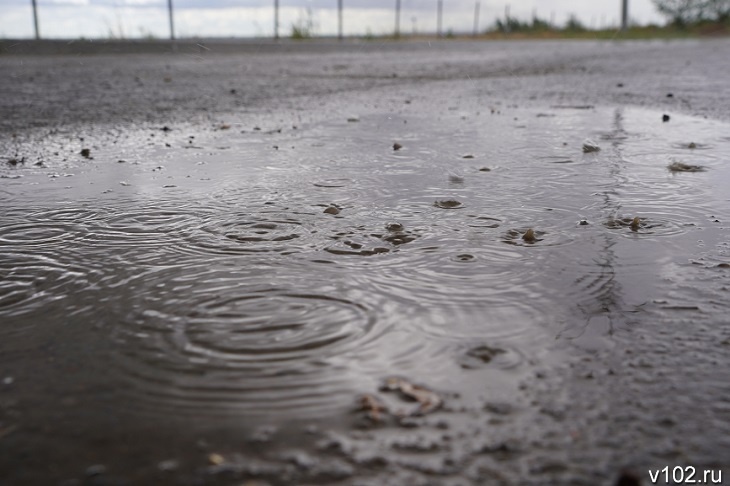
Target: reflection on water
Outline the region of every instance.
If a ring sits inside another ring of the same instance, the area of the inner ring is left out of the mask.
[[[730,218],[723,188],[730,148],[715,126],[693,125],[697,134],[656,123],[656,113],[565,109],[543,116],[520,112],[527,125],[515,131],[498,116],[445,117],[438,128],[426,117],[362,117],[357,125],[341,121],[267,135],[277,151],[248,134],[224,134],[232,150],[158,152],[146,162],[106,167],[102,149],[91,166],[70,167],[75,176],[60,183],[42,168],[2,169],[6,177],[0,197],[4,210],[0,232],[0,352],[24,349],[21,361],[38,359],[50,343],[76,339],[77,344],[55,355],[62,366],[82,358],[88,374],[51,374],[60,386],[74,389],[103,382],[117,396],[117,405],[140,414],[192,414],[199,417],[273,415],[322,416],[348,409],[357,393],[373,388],[384,376],[405,375],[436,387],[467,388],[481,373],[524,374],[555,336],[592,349],[610,345],[610,335],[631,321],[631,313],[663,310],[648,304],[672,292],[677,306],[691,299],[676,289],[677,273],[699,246],[727,237],[714,222]],[[672,157],[708,168],[704,173],[671,173],[666,169]],[[588,136],[599,141],[601,151],[584,154],[580,145]],[[403,146],[396,154],[391,148],[394,134]]]

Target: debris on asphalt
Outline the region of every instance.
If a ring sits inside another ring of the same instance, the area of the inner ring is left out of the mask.
[[[90,159],[91,158],[90,153],[90,149],[86,148],[84,148],[80,151],[80,155],[85,158]]]
[[[484,172],[490,172],[491,170],[491,169],[487,167],[483,167],[479,169],[479,171]]]
[[[672,162],[667,168],[672,172],[701,172],[705,170],[704,166],[695,165],[691,165],[680,162]]]
[[[474,159],[475,157],[475,156],[471,154],[467,154],[462,157],[464,159]]]
[[[688,144],[688,148],[690,149],[694,149],[697,148],[697,144],[693,142],[692,142]]]
[[[395,377],[390,377],[385,382],[383,389],[389,391],[397,391],[403,396],[419,403],[418,407],[407,414],[411,416],[416,415],[423,415],[434,411],[442,405],[442,400],[440,396],[434,392],[424,387],[413,384],[403,378]]]
[[[7,164],[14,167],[18,165],[24,165],[25,163],[25,157],[23,157],[19,159],[17,158],[12,158],[8,160],[7,159]]]
[[[347,122],[354,123],[358,122],[360,121],[359,117],[355,116],[352,116],[347,119]]]
[[[212,453],[208,455],[208,460],[211,465],[213,465],[217,466],[222,464],[226,461],[225,460],[223,456],[217,453]]]
[[[597,143],[596,143],[591,140],[587,140],[582,144],[582,149],[584,153],[590,153],[597,152],[601,150]]]
[[[446,200],[439,200],[434,202],[434,206],[444,209],[455,209],[463,207],[463,203],[454,199],[448,199]]]
[[[360,402],[360,410],[365,411],[367,416],[374,422],[381,422],[384,413],[388,413],[387,407],[373,395],[369,394],[361,395]]]
[[[534,243],[538,240],[533,229],[529,228],[522,236],[522,238],[525,242],[530,243]]]
[[[665,113],[662,117],[662,121],[665,122],[669,122],[670,120],[670,116],[666,114]]]
[[[400,150],[403,146],[397,142],[393,144],[393,150],[396,151]]]
[[[641,221],[639,217],[637,216],[632,219],[630,226],[631,230],[635,232],[639,230],[641,227]]]
[[[340,213],[340,209],[333,205],[328,207],[322,212],[329,214],[336,215]]]

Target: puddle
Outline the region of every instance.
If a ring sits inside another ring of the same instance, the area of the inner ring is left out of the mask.
[[[679,286],[690,258],[701,250],[713,265],[692,270],[710,272],[713,286],[728,274],[715,264],[728,261],[727,236],[730,145],[725,125],[675,116],[667,125],[652,111],[557,105],[551,111],[510,108],[525,124],[519,131],[503,125],[497,117],[473,115],[466,124],[458,112],[444,114],[438,125],[424,115],[364,115],[355,124],[341,118],[288,131],[241,133],[228,129],[194,139],[200,150],[154,147],[93,148],[93,160],[79,160],[77,143],[43,166],[1,166],[3,218],[0,228],[0,353],[23,348],[20,365],[43,362],[50,342],[73,342],[54,355],[56,371],[38,379],[37,388],[67,389],[89,409],[166,422],[171,416],[194,418],[198,428],[225,423],[251,429],[267,423],[350,417],[357,398],[365,395],[364,410],[379,417],[388,405],[396,418],[399,404],[379,404],[378,386],[388,377],[397,376],[435,392],[439,405],[383,427],[384,442],[404,455],[447,448],[439,422],[458,427],[457,415],[498,409],[518,393],[518,383],[545,360],[561,358],[562,343],[597,351],[611,348],[611,334],[626,328],[631,313],[705,309],[692,303],[691,291]],[[667,168],[673,158],[704,167],[703,172],[671,173]],[[645,306],[660,293],[670,295],[669,305]],[[601,150],[583,154],[586,139],[597,140]],[[245,468],[224,456],[216,467]],[[344,454],[354,461],[369,460],[348,449]],[[425,435],[408,435],[399,428],[412,427]],[[482,448],[509,451],[502,442]],[[79,367],[104,373],[64,372]],[[333,448],[359,442],[351,437]],[[105,389],[99,397],[83,390]]]

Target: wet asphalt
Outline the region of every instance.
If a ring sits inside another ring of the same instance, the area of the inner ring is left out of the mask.
[[[414,419],[385,427],[367,423],[357,414],[325,418],[278,420],[275,428],[247,426],[245,439],[230,424],[218,425],[187,419],[161,421],[133,412],[109,422],[105,405],[89,409],[51,385],[16,391],[43,369],[36,363],[26,363],[20,377],[16,368],[25,340],[17,339],[18,352],[0,357],[0,361],[0,484],[337,484],[450,485],[473,484],[615,484],[622,475],[629,484],[650,484],[648,469],[679,466],[729,473],[730,441],[730,328],[722,313],[728,286],[726,269],[713,266],[711,280],[686,280],[708,285],[697,292],[698,305],[684,302],[678,309],[646,314],[639,304],[617,328],[600,321],[611,330],[559,345],[560,359],[541,354],[519,377],[519,394],[486,398],[477,409],[454,405],[462,398],[444,393],[445,415]],[[676,41],[535,41],[493,42],[451,41],[264,43],[182,42],[174,50],[167,44],[122,45],[3,43],[0,52],[0,162],[5,176],[13,176],[16,165],[64,169],[64,153],[91,145],[93,156],[118,143],[139,159],[155,155],[148,142],[148,132],[182,137],[169,143],[213,146],[228,129],[245,134],[320,128],[310,136],[329,144],[324,123],[337,118],[367,127],[369,117],[387,117],[407,103],[421,103],[421,119],[432,117],[436,127],[451,110],[459,113],[477,102],[487,112],[524,116],[548,110],[636,110],[653,115],[634,117],[646,123],[695,123],[694,132],[724,140],[723,127],[730,127],[730,40]],[[86,337],[67,347],[78,359],[74,373],[103,375],[104,371],[84,368],[83,344],[94,341]],[[720,258],[727,258],[728,233],[724,226],[716,232]],[[721,194],[711,207],[730,217],[729,199]],[[59,412],[55,399],[75,412]],[[83,393],[108,393],[102,385]],[[97,423],[106,423],[110,430],[92,430]],[[48,345],[49,361],[59,347]]]

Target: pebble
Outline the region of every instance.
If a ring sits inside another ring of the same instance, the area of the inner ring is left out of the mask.
[[[594,142],[590,140],[586,140],[583,144],[582,149],[584,153],[589,153],[596,152],[600,151],[600,147]]]
[[[340,210],[337,208],[333,206],[329,206],[331,207],[327,207],[323,212],[327,214],[329,214],[336,215],[340,213]]]

